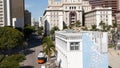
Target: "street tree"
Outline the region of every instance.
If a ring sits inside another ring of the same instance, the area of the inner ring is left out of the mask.
[[[6,51],[14,48],[22,45],[23,43],[23,37],[24,37],[23,33],[17,30],[10,27],[0,27],[0,49],[3,53],[4,52]]]
[[[81,26],[81,22],[78,20],[76,23],[76,27],[80,27]]]
[[[25,38],[27,38],[35,31],[35,27],[33,26],[28,25],[26,26],[25,26],[24,30],[24,34]]]
[[[52,28],[50,32],[53,40],[55,39],[55,31],[59,31],[59,28],[56,26]]]
[[[43,46],[43,51],[48,57],[48,59],[49,61],[51,56],[54,52],[55,54],[56,49],[55,51],[55,46],[50,36],[48,36],[44,38],[43,41],[42,48]]]
[[[38,30],[38,34],[41,35],[42,35],[43,31],[43,27],[39,27]]]
[[[92,25],[92,29],[90,30],[95,31],[97,30],[97,26],[96,25]]]

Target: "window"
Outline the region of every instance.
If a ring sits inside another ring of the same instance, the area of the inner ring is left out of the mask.
[[[76,9],[76,7],[73,8]]]
[[[80,46],[79,42],[71,42],[70,45],[70,50],[79,50],[79,46]]]
[[[71,7],[68,8],[71,9]]]

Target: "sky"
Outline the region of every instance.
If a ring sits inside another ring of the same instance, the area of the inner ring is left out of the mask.
[[[48,5],[48,0],[25,0],[25,9],[29,10],[31,12],[33,19],[34,17],[37,22],[38,20],[38,18],[43,15],[44,12]]]

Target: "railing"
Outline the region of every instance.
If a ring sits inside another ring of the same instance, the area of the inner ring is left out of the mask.
[[[62,38],[66,40],[75,40],[82,39],[82,33],[70,33],[59,31],[61,32],[56,32],[56,37],[58,37]]]

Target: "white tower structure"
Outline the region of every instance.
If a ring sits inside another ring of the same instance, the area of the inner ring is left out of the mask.
[[[11,25],[11,21],[10,17],[11,19],[10,10],[10,0],[0,0],[0,9],[1,7],[0,12],[0,27],[6,26],[10,26]]]

